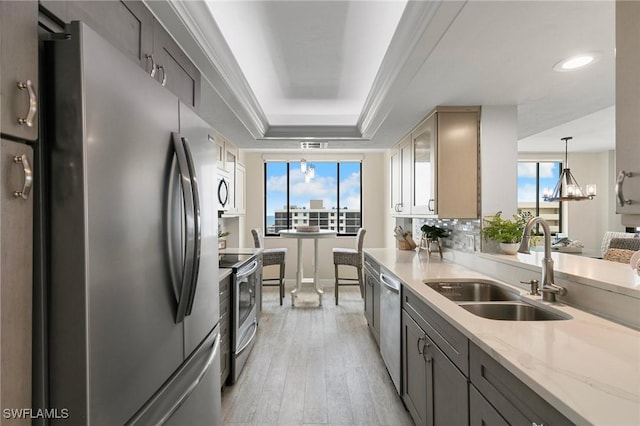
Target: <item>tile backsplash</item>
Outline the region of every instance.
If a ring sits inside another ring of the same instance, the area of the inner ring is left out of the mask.
[[[455,219],[419,218],[412,218],[412,233],[417,244],[422,234],[420,229],[423,224],[436,225],[450,232],[450,236],[440,240],[444,247],[461,251],[473,252],[480,251],[480,234],[481,224],[479,220]]]

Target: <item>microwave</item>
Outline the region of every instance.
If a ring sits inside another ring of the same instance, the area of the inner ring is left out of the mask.
[[[218,175],[217,180],[217,191],[218,211],[225,211],[229,210],[230,206],[231,194],[231,186],[230,179],[222,175]]]

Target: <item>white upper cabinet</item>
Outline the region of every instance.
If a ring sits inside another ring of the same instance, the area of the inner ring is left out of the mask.
[[[432,114],[420,125],[411,133],[413,150],[413,185],[411,213],[421,215],[432,215],[437,213],[436,192],[437,167],[436,158],[437,147],[436,122],[436,114]]]
[[[390,175],[391,195],[390,210],[392,215],[397,216],[407,216],[411,214],[412,169],[412,147],[410,134],[403,138],[392,151],[390,161]]]

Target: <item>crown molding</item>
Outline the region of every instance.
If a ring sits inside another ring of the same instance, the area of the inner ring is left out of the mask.
[[[262,137],[269,125],[265,115],[226,42],[221,32],[205,2],[187,1],[152,1],[146,0],[146,5],[163,24],[172,18],[163,4],[168,6],[174,19],[177,18],[209,62],[209,72],[203,72],[202,66],[199,67],[208,81],[255,139]],[[177,39],[177,34],[169,29],[169,31]]]
[[[436,46],[455,18],[465,5],[467,1],[409,1],[378,72],[357,123],[353,126],[318,125],[314,126],[286,125],[270,125],[267,118],[205,2],[195,1],[143,0],[146,5],[189,55],[206,79],[255,140],[339,140],[366,141],[371,140],[395,105],[400,101],[403,92]],[[200,51],[195,53],[187,48],[195,44]]]
[[[377,74],[357,124],[364,138],[371,139],[380,127],[397,102],[401,101],[402,94],[439,42],[466,3],[466,1],[454,1],[440,0],[438,1],[409,1],[404,12]]]

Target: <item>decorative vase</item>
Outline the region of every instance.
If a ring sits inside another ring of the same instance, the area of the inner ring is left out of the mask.
[[[520,245],[520,243],[500,243],[499,245],[502,252],[506,254],[512,255],[516,254]]]

